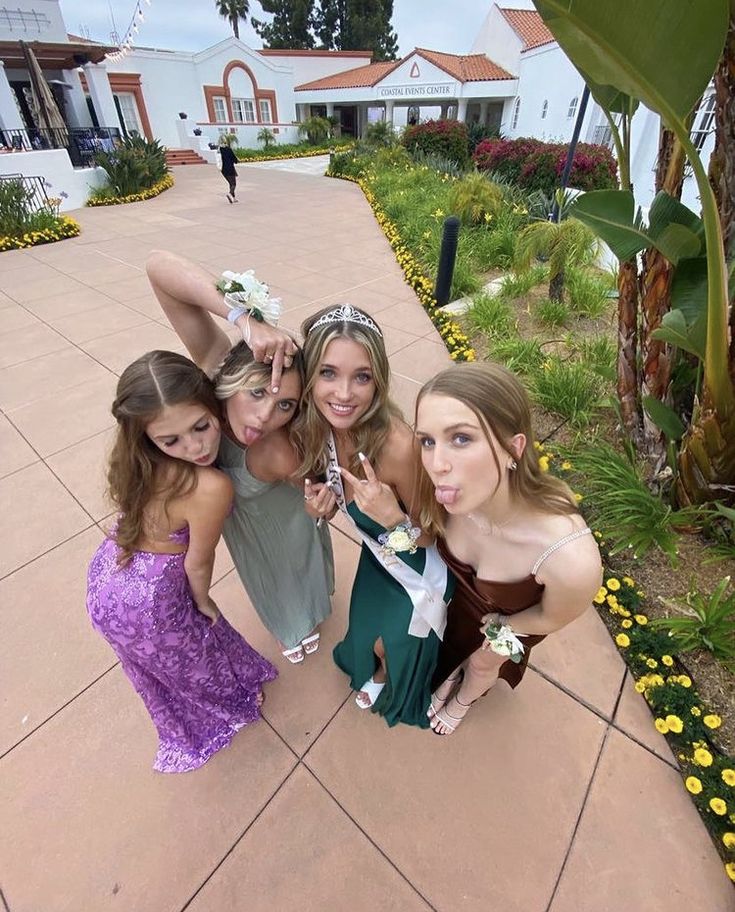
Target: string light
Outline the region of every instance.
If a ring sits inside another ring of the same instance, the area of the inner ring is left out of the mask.
[[[151,5],[151,0],[136,0],[135,7],[127,29],[122,40],[115,51],[107,55],[107,59],[113,62],[125,58],[134,47],[134,36],[138,34],[140,25],[146,21],[143,11],[143,1],[149,8]]]

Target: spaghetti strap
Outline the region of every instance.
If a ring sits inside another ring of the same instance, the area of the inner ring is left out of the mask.
[[[542,553],[533,566],[531,573],[532,576],[535,576],[538,570],[546,559],[557,550],[568,543],[591,533],[591,530],[587,527],[568,534],[553,544]]]

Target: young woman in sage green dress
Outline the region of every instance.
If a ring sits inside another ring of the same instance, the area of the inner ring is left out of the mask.
[[[333,591],[333,560],[327,523],[318,526],[304,508],[304,486],[297,473],[299,461],[286,429],[297,411],[302,386],[300,355],[289,335],[244,314],[231,321],[248,339],[232,347],[228,336],[218,327],[211,314],[226,318],[230,310],[210,275],[195,264],[168,252],[153,252],[147,263],[148,277],[166,315],[195,362],[214,379],[217,398],[222,402],[223,433],[216,465],[230,477],[234,487],[234,508],[226,521],[223,534],[238,573],[261,620],[278,641],[284,656],[295,665],[319,647],[319,625],[331,611],[330,596]]]
[[[412,432],[389,397],[390,370],[380,328],[367,314],[346,304],[320,311],[302,324],[305,383],[300,410],[291,432],[303,457],[301,476],[324,477],[324,481],[306,486],[307,511],[316,517],[329,516],[338,506],[358,531],[363,543],[351,598],[348,631],[333,653],[336,664],[350,677],[357,705],[382,715],[390,726],[400,722],[427,728],[430,686],[446,618],[446,602],[451,584],[447,570],[434,545],[414,527],[411,516],[417,466]]]

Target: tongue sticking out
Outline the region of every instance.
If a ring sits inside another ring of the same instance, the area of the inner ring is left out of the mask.
[[[247,446],[251,445],[255,442],[262,437],[262,432],[258,430],[251,427],[246,427],[244,433],[244,441]]]
[[[435,491],[435,497],[438,502],[445,505],[454,504],[457,500],[459,492],[457,488],[437,488]]]

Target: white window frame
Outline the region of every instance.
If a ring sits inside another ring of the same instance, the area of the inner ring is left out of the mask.
[[[226,123],[228,119],[226,101],[225,97],[219,96],[215,96],[212,100],[214,112],[214,120],[218,123]]]
[[[264,99],[262,98],[258,100],[258,112],[260,116],[260,122],[266,124],[272,124],[273,122],[272,112],[270,99]]]
[[[519,95],[514,102],[511,124],[511,129],[514,130],[517,128],[518,124],[521,104],[521,99]]]
[[[715,128],[716,95],[713,92],[704,97],[695,114],[693,122],[696,126],[691,130],[691,141],[698,152],[702,150],[709,134],[713,132]]]
[[[136,98],[134,93],[126,92],[116,92],[115,95],[117,97],[125,128],[128,133],[136,133],[141,136],[143,135]]]
[[[254,99],[238,98],[232,98],[233,121],[239,123],[256,123],[255,108]]]
[[[548,111],[548,99],[545,99],[542,104],[541,117],[542,120],[546,119]]]
[[[576,116],[579,100],[579,96],[574,96],[570,101],[567,116],[567,120],[572,120]]]

